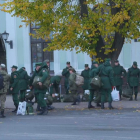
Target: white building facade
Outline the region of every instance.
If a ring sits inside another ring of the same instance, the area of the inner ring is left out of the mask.
[[[45,42],[41,39],[36,39],[29,36],[29,32],[34,32],[33,28],[39,28],[34,25],[32,28],[28,26],[27,28],[23,23],[22,23],[20,18],[15,17],[11,17],[11,15],[7,13],[0,11],[0,18],[1,22],[0,29],[0,34],[4,32],[5,31],[10,34],[8,40],[12,40],[13,42],[13,49],[10,49],[10,48],[9,44],[5,43],[5,47],[6,53],[5,58],[6,56],[6,60],[2,59],[1,58],[0,63],[6,63],[8,72],[9,74],[11,71],[11,66],[13,65],[17,65],[19,69],[20,68],[24,66],[29,74],[33,71],[35,67],[34,67],[36,62],[41,62],[46,59],[50,59],[50,67],[51,73],[55,75],[56,74],[61,73],[62,69],[66,67],[66,61],[70,61],[72,66],[77,70],[75,71],[82,71],[84,68],[84,64],[89,64],[90,67],[91,65],[91,60],[89,56],[85,53],[81,53],[77,54],[75,50],[71,51],[59,51],[47,52],[43,52],[43,49],[48,46],[46,45],[50,42]],[[139,56],[140,50],[140,42],[134,42],[133,39],[131,44],[125,44],[119,57],[120,62],[121,66],[122,64],[126,69],[132,66],[133,61],[137,61],[139,66],[140,66],[140,54]],[[2,49],[2,42],[1,40],[0,50],[1,50],[5,51]],[[19,28],[20,25],[23,25],[23,28]]]

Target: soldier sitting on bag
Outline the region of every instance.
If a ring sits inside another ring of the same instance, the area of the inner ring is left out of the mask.
[[[38,82],[38,86],[36,87],[34,87],[34,92],[37,99],[37,102],[38,104],[41,108],[41,112],[37,114],[39,115],[43,115],[44,113],[48,113],[46,102],[44,99],[44,97],[48,89],[47,88],[43,89],[41,88],[43,84],[49,75],[46,69],[44,68],[42,68],[42,63],[36,63],[36,69],[30,81],[30,89],[32,89],[33,81],[34,80],[36,76],[40,76],[41,78],[42,79]]]
[[[120,101],[121,99],[122,92],[123,78],[125,77],[126,73],[126,71],[123,67],[123,66],[120,65],[118,60],[115,60],[115,64],[113,68],[114,74],[114,79],[116,88],[119,92],[120,96]]]
[[[69,68],[70,75],[69,78],[69,87],[70,93],[73,97],[73,104],[71,105],[76,105],[76,101],[77,102],[79,103],[78,92],[77,94],[78,90],[77,91],[78,87],[75,82],[76,78],[76,74],[74,68]]]
[[[95,71],[98,67],[98,62],[94,61],[93,64],[93,65],[89,73],[90,81],[89,79],[88,85],[89,83],[89,88],[90,92],[89,99],[88,108],[91,109],[89,108],[93,108],[95,107],[91,105],[92,100],[93,102],[94,92],[97,90],[93,88],[90,84],[90,83],[92,79],[92,78],[96,76],[96,71]],[[102,106],[100,105],[98,101],[97,106],[98,107]]]
[[[132,90],[132,95],[130,99],[131,102],[133,99],[133,94],[135,94],[135,100],[137,101],[138,88],[139,84],[140,71],[138,67],[137,66],[137,62],[133,62],[133,63],[132,67],[128,69],[128,71],[127,80],[129,85]]]

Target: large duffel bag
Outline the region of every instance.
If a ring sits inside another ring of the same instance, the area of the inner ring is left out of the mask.
[[[73,99],[73,95],[69,94],[68,95],[64,95],[63,98],[63,102],[73,102],[74,100]]]
[[[55,92],[55,97],[53,97],[53,102],[60,102],[60,94],[56,93]]]
[[[35,88],[46,89],[49,87],[50,83],[50,81],[51,77],[49,75],[47,78],[43,83],[42,86],[39,86],[38,82],[40,82],[42,78],[43,77],[37,76],[36,75],[33,81],[33,85]]]
[[[51,95],[49,94],[45,94],[44,96],[44,100],[45,100],[47,105],[52,105],[53,101],[53,99]]]
[[[77,74],[76,73],[76,78],[75,82],[77,86],[82,86],[84,83],[84,78],[81,76]]]
[[[28,89],[27,91],[26,89],[26,93],[25,96],[26,100],[28,100],[32,101],[35,96],[33,90]]]
[[[90,83],[91,87],[95,88],[93,89],[97,89],[101,88],[102,84],[101,79],[101,77],[97,75],[96,77],[95,75],[94,79],[93,77]]]
[[[123,88],[122,92],[122,96],[126,98],[131,98],[132,94],[132,88],[131,90],[129,86],[127,86]]]

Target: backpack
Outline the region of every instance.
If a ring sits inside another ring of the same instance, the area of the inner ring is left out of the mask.
[[[1,73],[0,75],[0,90],[4,88],[4,79]]]
[[[102,68],[97,76],[93,77],[90,83],[91,87],[95,88],[93,89],[97,89],[101,88],[102,84],[100,74],[104,68],[104,65],[103,68]]]
[[[76,73],[76,78],[75,82],[77,86],[80,86],[84,84],[84,78],[81,76],[77,74]]]

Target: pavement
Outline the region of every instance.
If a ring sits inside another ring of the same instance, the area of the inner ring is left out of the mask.
[[[129,108],[140,108],[140,94],[138,97],[138,101],[129,101],[129,99],[125,98],[124,97],[121,101],[115,102],[112,103],[113,107],[118,108],[116,109],[121,109],[126,108],[124,109]],[[79,109],[86,109],[88,105],[88,103],[86,102],[82,102],[78,105],[74,106],[72,106],[70,102],[66,103],[67,102],[60,103],[62,102],[55,102],[57,103],[53,103],[53,105],[55,108],[62,109],[74,109],[72,110]],[[7,95],[6,103],[5,107],[9,109],[11,109],[15,108],[12,100],[12,96],[11,95]],[[108,103],[105,103],[105,107],[107,108],[108,107]],[[92,103],[95,107],[96,106],[94,102]],[[35,103],[34,108],[36,108],[36,104]]]
[[[140,140],[140,96],[137,101],[129,101],[125,99],[119,102],[113,102],[113,106],[117,109],[110,110],[106,108],[104,111],[99,108],[93,109],[87,109],[87,102],[81,102],[80,105],[75,106],[71,106],[70,103],[54,103],[55,109],[51,111],[46,115],[39,116],[35,114],[33,115],[27,115],[23,116],[19,115],[18,116],[14,113],[10,112],[14,107],[11,96],[8,94],[6,104],[6,113],[5,111],[6,118],[0,118],[0,140],[57,140],[97,140]],[[106,106],[107,108],[107,103]]]

